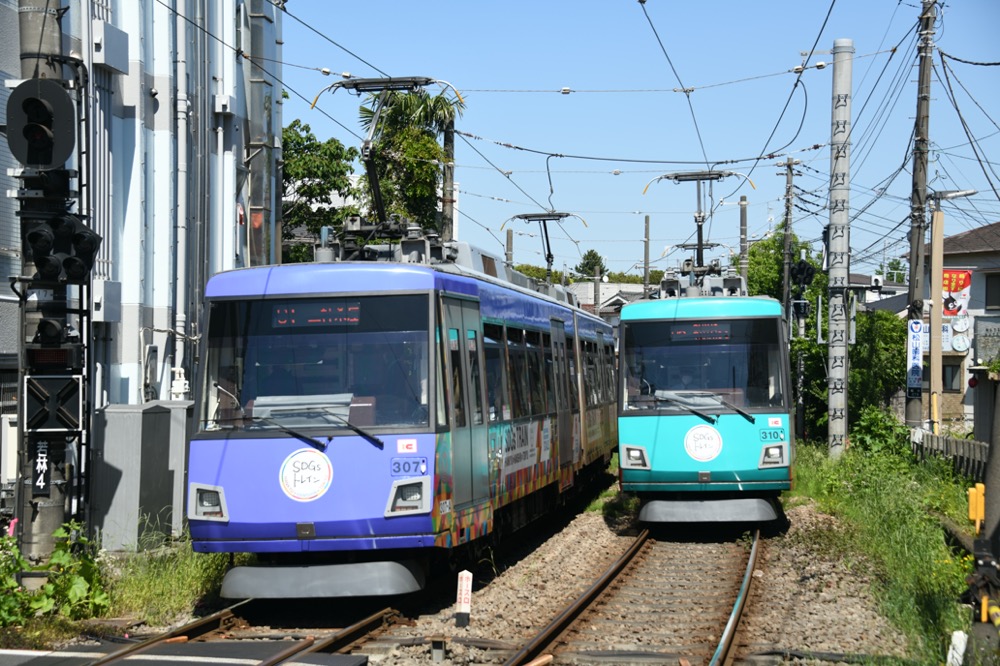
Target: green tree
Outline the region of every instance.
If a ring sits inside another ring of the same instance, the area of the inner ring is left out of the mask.
[[[442,165],[454,162],[454,155],[446,152],[444,147],[438,144],[438,136],[453,130],[455,119],[464,111],[464,103],[459,97],[450,97],[444,93],[433,96],[422,90],[414,92],[389,91],[384,95],[378,124],[373,135],[373,145],[375,170],[387,216],[395,214],[418,223],[424,228],[438,228],[437,214],[439,199],[439,186],[443,177]],[[360,111],[361,125],[370,132],[380,95],[372,94]],[[366,190],[366,195],[371,207],[370,190]],[[453,150],[453,142],[444,142]]]
[[[573,270],[580,275],[585,276],[593,276],[597,270],[602,276],[608,273],[603,258],[596,250],[591,249],[586,251],[583,255],[580,263],[575,266]]]
[[[323,226],[340,226],[348,215],[357,215],[357,207],[340,205],[334,198],[357,197],[349,177],[353,172],[352,162],[358,157],[358,149],[346,147],[335,138],[320,142],[312,133],[310,126],[296,119],[282,130],[282,151],[284,163],[282,177],[282,236],[285,246],[283,261],[288,262],[310,261],[313,257],[312,244],[293,240],[303,236],[317,238]]]

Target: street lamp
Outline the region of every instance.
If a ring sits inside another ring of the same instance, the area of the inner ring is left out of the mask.
[[[948,190],[930,193],[935,205],[931,219],[931,230],[932,242],[931,246],[930,293],[929,370],[930,401],[929,416],[933,434],[939,434],[941,417],[941,396],[943,391],[942,370],[943,282],[943,214],[941,210],[941,201],[971,196],[978,192],[974,190]]]

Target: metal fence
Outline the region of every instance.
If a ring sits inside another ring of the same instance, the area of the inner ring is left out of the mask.
[[[989,445],[985,442],[968,439],[960,439],[937,435],[922,429],[912,429],[910,438],[912,450],[917,457],[922,460],[932,456],[944,457],[952,461],[955,471],[977,482],[984,482]]]

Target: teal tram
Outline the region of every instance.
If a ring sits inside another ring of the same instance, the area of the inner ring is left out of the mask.
[[[704,276],[683,290],[678,279],[665,279],[659,298],[630,303],[621,309],[619,353],[619,456],[621,489],[641,498],[640,520],[644,522],[763,522],[782,517],[778,496],[793,485],[794,439],[786,321],[780,303],[769,297],[746,297],[741,277]]]

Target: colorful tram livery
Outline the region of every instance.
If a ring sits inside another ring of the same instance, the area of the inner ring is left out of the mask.
[[[506,536],[603,473],[617,445],[613,329],[576,306],[562,288],[536,284],[462,242],[437,245],[456,259],[428,261],[418,252],[406,261],[348,261],[249,268],[219,274],[210,279],[206,290],[207,330],[203,337],[196,428],[189,445],[187,515],[195,551],[254,553],[256,563],[231,569],[221,591],[226,598],[327,597],[390,595],[420,590],[431,565]]]
[[[716,296],[662,298],[633,303],[621,308],[620,347],[621,383],[619,413],[620,483],[623,491],[634,493],[641,499],[640,520],[647,522],[697,522],[770,521],[781,516],[778,495],[791,487],[794,446],[790,415],[790,381],[785,326],[780,304],[770,297]]]

